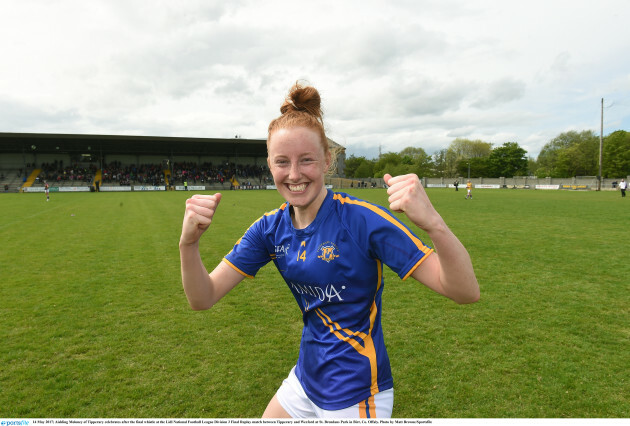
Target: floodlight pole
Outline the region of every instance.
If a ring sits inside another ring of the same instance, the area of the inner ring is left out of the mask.
[[[604,98],[602,98],[601,101],[601,110],[600,133],[599,156],[599,170],[597,186],[597,191],[601,191],[602,169],[602,164],[603,142],[603,118],[604,102]]]

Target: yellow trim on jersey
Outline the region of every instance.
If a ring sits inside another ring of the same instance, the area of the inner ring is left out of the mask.
[[[375,402],[373,394],[366,400],[359,402],[359,418],[371,418],[376,419]],[[369,409],[369,416],[366,414]]]
[[[250,228],[264,217],[264,216],[268,216],[275,215],[277,212],[282,211],[286,208],[286,203],[285,203],[278,208],[264,214],[253,222],[247,229],[243,235],[244,236]],[[230,263],[224,258],[228,264],[238,271],[244,275],[248,277],[252,277],[244,273]],[[234,245],[239,245],[243,237],[241,236]],[[271,254],[272,259],[275,259],[275,254]],[[231,249],[226,256],[230,254],[233,250],[234,249]]]
[[[228,265],[241,274],[248,278],[254,278],[254,276],[248,274],[238,268],[225,258],[221,259]]]
[[[412,234],[406,227],[379,208],[371,204],[364,201],[359,200],[355,200],[347,197],[342,197],[342,194],[334,193],[333,199],[340,201],[342,204],[347,203],[361,206],[370,210],[388,221],[393,224],[405,233],[423,253],[428,254],[432,249],[424,245],[421,240]]]
[[[374,298],[370,311],[370,326],[368,334],[360,331],[353,331],[341,327],[338,323],[333,321],[329,316],[325,314],[321,308],[316,309],[315,311],[322,321],[338,339],[348,343],[360,354],[368,358],[370,363],[371,371],[371,394],[374,395],[379,392],[378,383],[378,370],[376,353],[374,343],[372,337],[372,331],[375,323],[378,309]],[[382,282],[382,262],[377,259],[377,267],[378,273],[375,297],[379,290]],[[352,336],[359,336],[363,341],[365,346],[363,346]],[[339,331],[343,331],[347,336],[342,335]]]
[[[377,364],[375,347],[371,336],[369,336],[359,331],[354,332],[348,329],[342,329],[339,324],[333,321],[319,308],[315,310],[315,311],[322,321],[339,340],[344,341],[351,345],[358,353],[368,358],[371,369],[371,393],[374,394],[378,393],[377,374]],[[364,345],[363,347],[353,336],[358,336],[363,339]],[[342,330],[347,336],[342,335],[339,331]]]
[[[424,253],[424,255],[408,272],[401,280],[406,280],[415,270],[435,249],[428,247],[419,239],[410,232],[408,228],[407,228],[387,214],[379,208],[371,204],[364,201],[351,199],[352,198],[344,197],[341,194],[335,193],[333,199],[340,201],[342,204],[347,203],[361,206],[366,208],[377,214],[391,223],[403,231],[414,243],[420,251]]]
[[[407,279],[418,267],[422,262],[428,258],[428,255],[434,252],[434,249],[430,249],[430,250],[426,252],[424,256],[416,263],[402,279],[403,281]]]

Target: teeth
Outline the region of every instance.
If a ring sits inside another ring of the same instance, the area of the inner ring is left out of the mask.
[[[289,185],[289,187],[290,191],[295,192],[300,192],[305,190],[306,186],[306,185],[304,182],[303,184],[295,185]]]

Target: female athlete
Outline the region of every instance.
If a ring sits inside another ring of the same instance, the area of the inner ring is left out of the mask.
[[[434,248],[427,246],[387,209],[325,187],[324,178],[332,163],[332,157],[324,130],[319,92],[315,88],[295,83],[281,108],[281,115],[270,123],[268,131],[268,164],[278,191],[286,201],[277,209],[266,213],[251,226],[213,271],[208,273],[200,258],[199,239],[210,225],[220,203],[222,194],[196,195],[187,200],[180,242],[181,269],[183,286],[191,307],[196,310],[209,309],[246,277],[252,278],[263,265],[272,260],[294,296],[302,315],[304,324],[297,362],[267,406],[263,417],[280,418],[284,417],[391,418],[393,403],[393,380],[381,328],[381,298],[384,286],[383,265],[387,265],[403,279],[411,277],[433,290],[459,303],[474,303],[481,297],[469,254],[433,207],[416,175],[384,176],[391,210],[403,213],[431,238]]]

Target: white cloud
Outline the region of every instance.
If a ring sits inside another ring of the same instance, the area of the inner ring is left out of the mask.
[[[630,10],[627,0],[601,0],[595,10],[589,1],[541,1],[513,4],[496,0],[466,2],[462,0],[377,2],[352,0],[344,2],[270,1],[97,1],[14,1],[0,3],[0,49],[3,53],[3,65],[0,69],[0,132],[130,133],[146,135],[265,138],[268,122],[277,115],[286,91],[296,79],[307,79],[321,91],[330,137],[347,146],[350,153],[370,156],[419,143],[428,153],[446,147],[456,137],[482,139],[497,145],[516,140],[535,157],[545,143],[566,129],[598,129],[600,98],[614,102],[606,111],[606,132],[614,131],[630,122],[629,28],[624,24]]]

